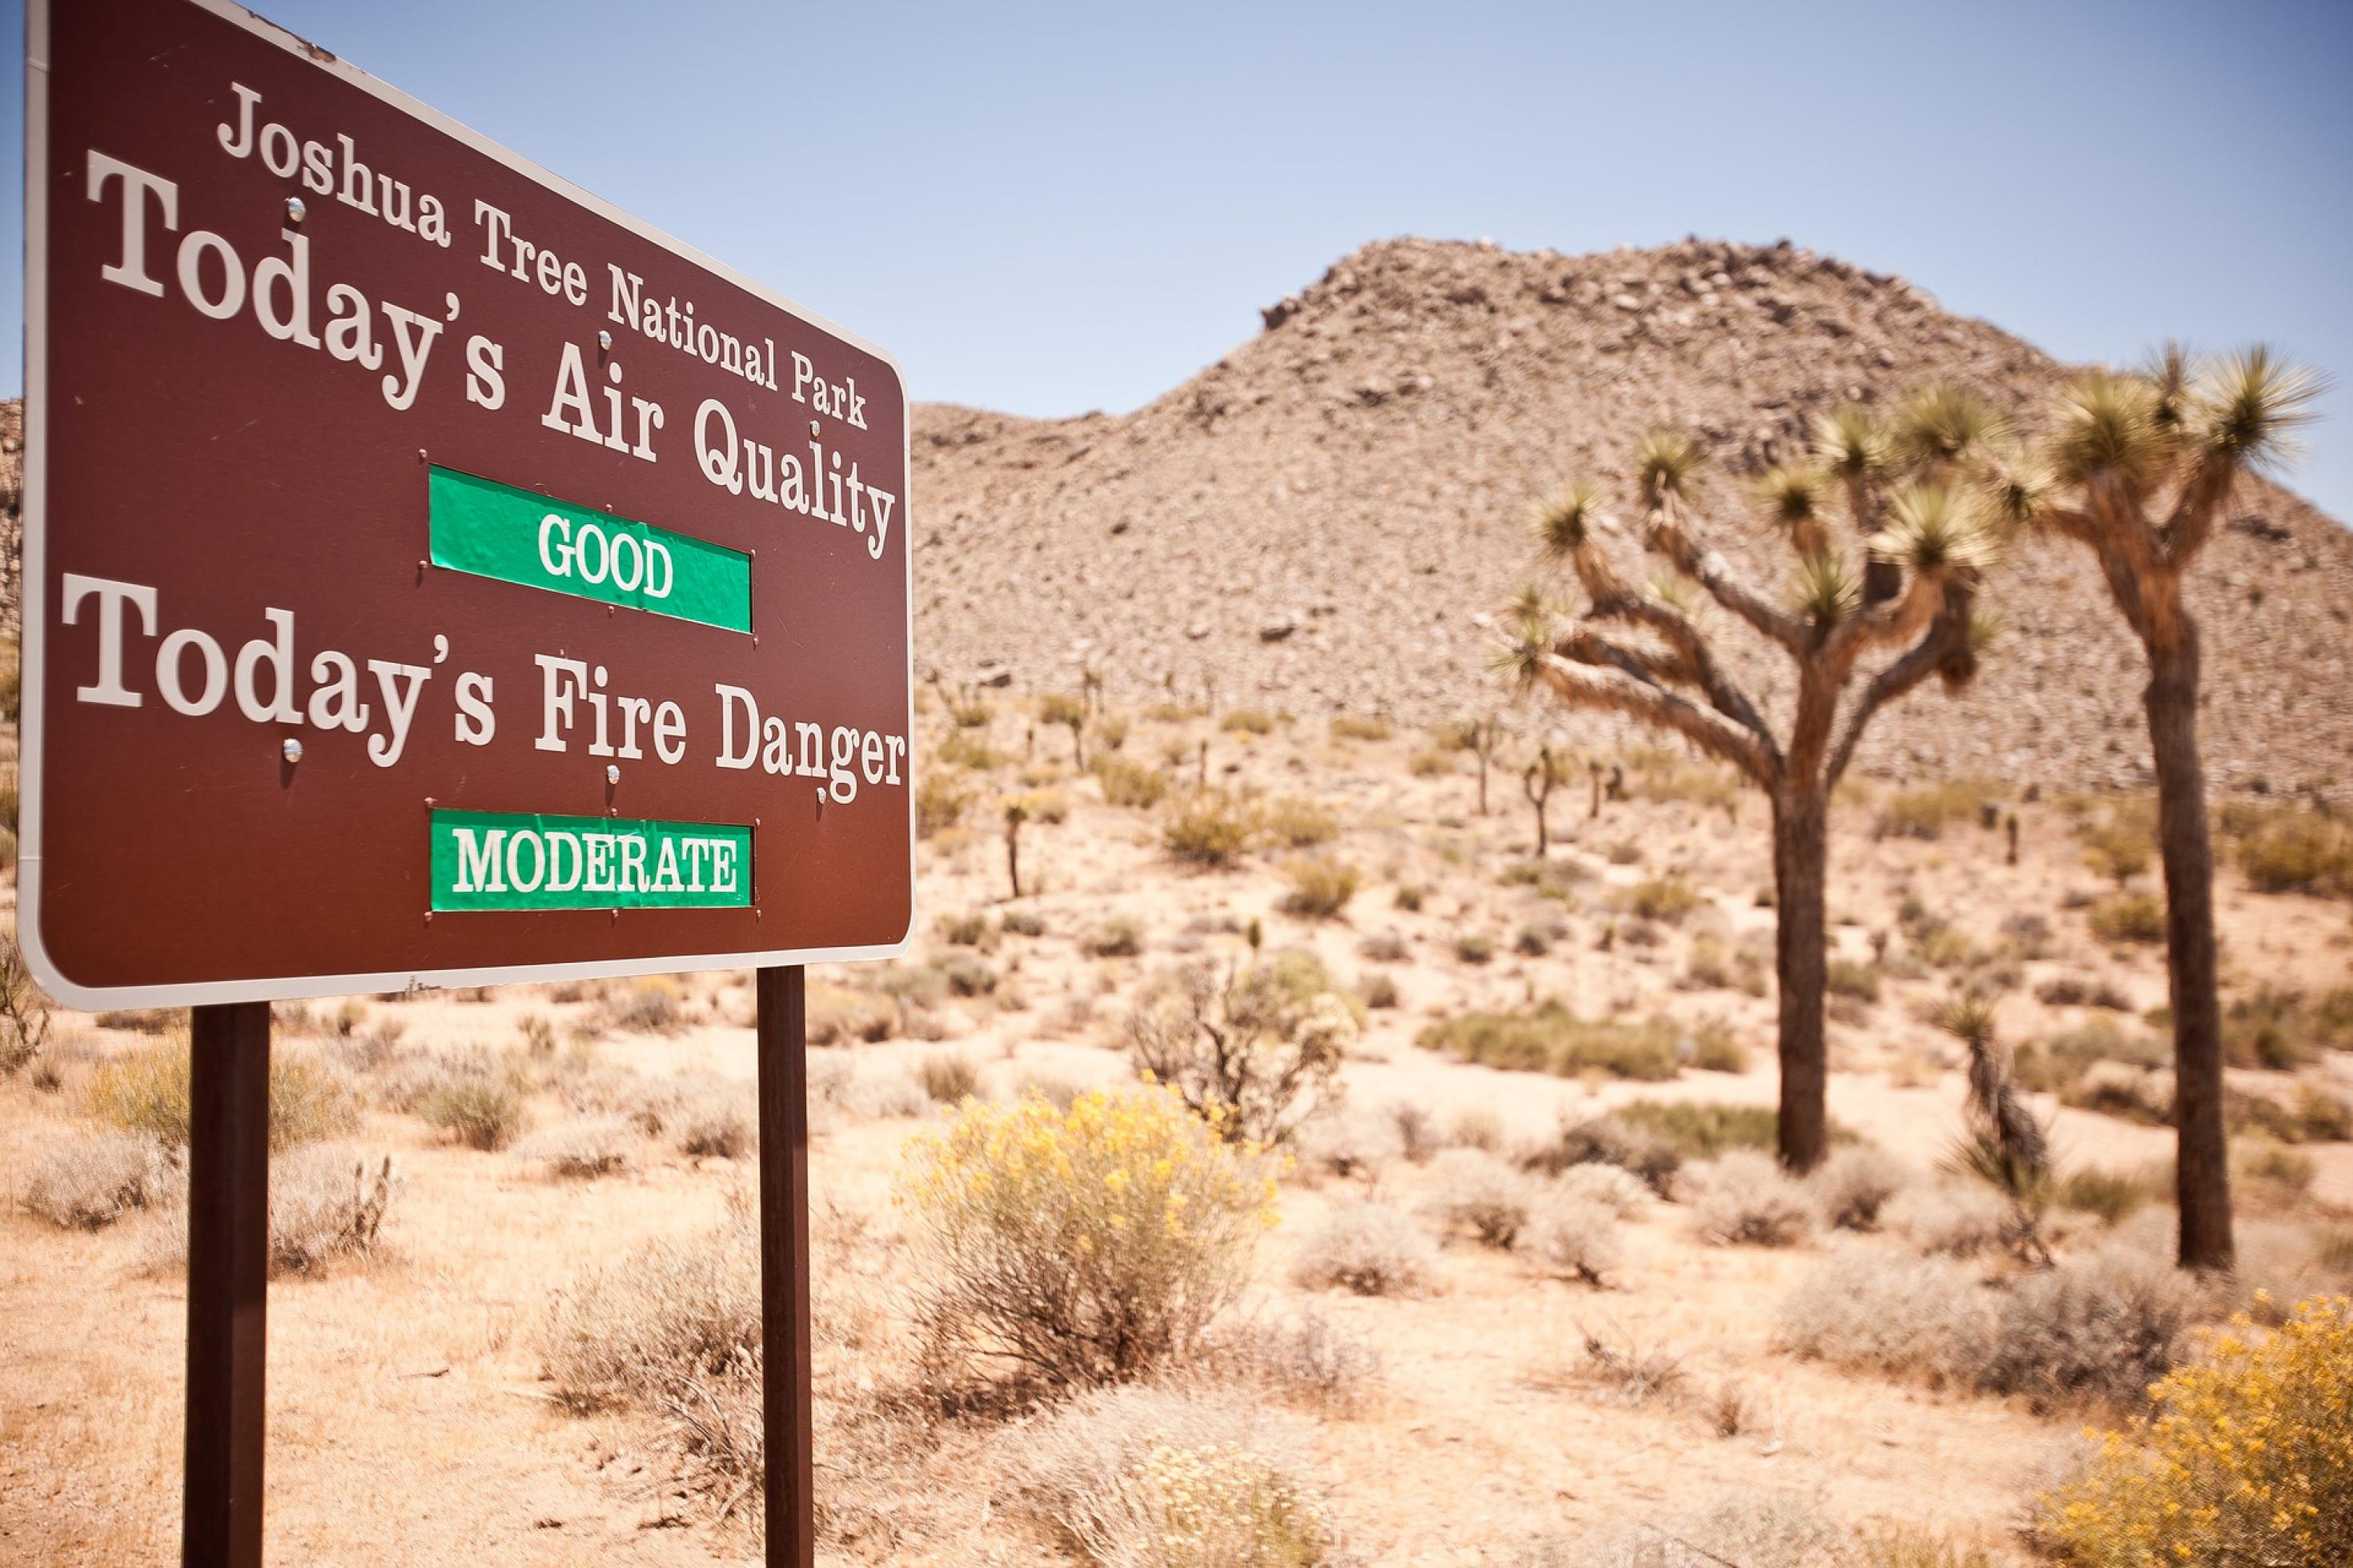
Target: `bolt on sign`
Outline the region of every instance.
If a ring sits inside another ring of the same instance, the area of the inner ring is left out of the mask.
[[[907,407],[897,366],[880,351],[269,24],[214,0],[35,1],[30,37],[22,939],[44,984],[74,1005],[204,1004],[405,987],[887,956],[902,950],[913,917]]]

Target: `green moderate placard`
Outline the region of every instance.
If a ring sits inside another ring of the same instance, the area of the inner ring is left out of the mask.
[[[753,829],[748,826],[438,810],[431,812],[432,910],[438,911],[643,908],[727,908],[750,906]]]
[[[434,466],[429,472],[430,554],[434,565],[740,632],[751,627],[750,556],[719,545],[452,469]]]

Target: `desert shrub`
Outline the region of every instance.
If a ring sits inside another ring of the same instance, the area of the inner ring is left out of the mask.
[[[1142,926],[1135,920],[1124,916],[1113,916],[1089,929],[1080,939],[1079,945],[1083,952],[1093,957],[1132,957],[1140,953],[1144,944]]]
[[[1597,1164],[1620,1169],[1642,1181],[1654,1194],[1664,1197],[1683,1162],[1673,1144],[1654,1132],[1630,1125],[1612,1116],[1565,1119],[1553,1141],[1526,1156],[1528,1169],[1556,1175],[1581,1165]]]
[[[271,1161],[268,1205],[268,1273],[317,1273],[343,1257],[365,1255],[374,1249],[383,1221],[400,1186],[388,1154],[375,1163],[345,1149],[303,1144]],[[142,1237],[142,1263],[149,1271],[166,1273],[185,1269],[187,1230],[185,1207],[174,1207]],[[185,1187],[178,1187],[175,1197],[185,1199]]]
[[[1716,1245],[1791,1246],[1810,1237],[1819,1218],[1810,1194],[1767,1155],[1749,1150],[1733,1150],[1709,1163],[1686,1169],[1683,1175],[1694,1195],[1694,1225],[1701,1238]]]
[[[2000,1195],[1981,1184],[1938,1181],[1912,1187],[1894,1195],[1881,1212],[1883,1227],[1905,1238],[1921,1253],[1967,1258],[2002,1246],[2010,1221],[2009,1206]]]
[[[345,1150],[313,1145],[301,1147],[271,1163],[269,1195],[269,1272],[315,1273],[340,1257],[371,1252],[397,1187],[388,1154],[371,1172],[368,1162]]]
[[[2145,1178],[2127,1173],[2113,1172],[2100,1167],[2084,1166],[2064,1173],[2056,1185],[2053,1195],[2060,1205],[2072,1210],[2092,1214],[2113,1226],[2130,1215],[2153,1195]]]
[[[1544,928],[1532,924],[1521,927],[1515,935],[1513,943],[1514,952],[1525,956],[1542,956],[1550,952],[1551,939]]]
[[[670,1110],[664,1131],[678,1152],[692,1158],[738,1159],[757,1149],[757,1112],[755,1091],[751,1085],[713,1079],[698,1079],[683,1083]]]
[[[1461,962],[1476,965],[1482,965],[1490,962],[1493,956],[1494,947],[1493,939],[1482,932],[1465,931],[1457,935],[1451,946],[1454,955]]]
[[[1344,1048],[1357,1034],[1356,1019],[1323,965],[1312,953],[1287,951],[1221,973],[1213,963],[1200,963],[1162,976],[1148,988],[1130,1015],[1126,1028],[1129,1054],[1138,1069],[1169,1087],[1198,1112],[1214,1117],[1226,1137],[1268,1144],[1284,1142],[1331,1098]]]
[[[910,1073],[893,1067],[860,1067],[847,1076],[834,1101],[849,1114],[869,1120],[914,1118],[926,1114],[933,1102],[922,1085]]]
[[[36,1163],[19,1201],[29,1212],[62,1228],[98,1231],[130,1211],[164,1205],[185,1178],[176,1159],[147,1139],[124,1132],[104,1131],[56,1148]]]
[[[1009,1107],[967,1100],[945,1126],[910,1142],[902,1178],[918,1279],[917,1318],[935,1350],[1001,1360],[1052,1384],[1086,1384],[1126,1381],[1193,1350],[1210,1323],[1244,1288],[1257,1236],[1273,1217],[1274,1183],[1261,1156],[1229,1143],[1167,1089],[1151,1088],[1113,1096],[1092,1091],[1061,1112],[1035,1096]]]
[[[1620,907],[1644,920],[1676,923],[1705,902],[1702,896],[1679,876],[1648,879],[1623,890],[1620,897]]]
[[[994,966],[976,953],[967,951],[955,950],[937,955],[927,965],[943,980],[947,992],[956,996],[968,998],[992,994],[997,989],[1001,977]]]
[[[1432,1212],[1449,1227],[1466,1231],[1484,1246],[1511,1248],[1527,1225],[1538,1191],[1526,1176],[1490,1153],[1472,1148],[1456,1148],[1440,1152],[1431,1163],[1437,1189],[1431,1202]]]
[[[2161,899],[2147,894],[2119,892],[2098,900],[2090,907],[2087,917],[2093,934],[2109,942],[2157,943],[2164,940],[2165,909]]]
[[[188,1022],[186,1009],[156,1007],[102,1011],[94,1016],[93,1022],[100,1028],[162,1037],[185,1028]]]
[[[1331,855],[1296,857],[1283,869],[1288,887],[1282,906],[1289,912],[1314,919],[1328,919],[1337,915],[1354,897],[1359,886],[1360,874],[1356,867]]]
[[[1297,1158],[1303,1171],[1344,1179],[1376,1179],[1384,1168],[1406,1153],[1403,1133],[1394,1116],[1343,1108],[1338,1113],[1315,1117],[1300,1129],[1295,1141]]]
[[[2097,821],[2087,818],[2076,826],[2076,836],[2084,847],[2084,858],[2087,866],[2122,886],[2148,868],[2156,852],[2156,803],[2152,797],[2137,796],[2115,800]]]
[[[960,914],[943,913],[934,921],[935,929],[941,940],[952,945],[976,947],[989,945],[993,934],[987,915],[979,911],[966,911]]]
[[[1452,1146],[1477,1150],[1492,1153],[1502,1149],[1504,1139],[1503,1123],[1496,1112],[1484,1105],[1459,1108],[1447,1121],[1444,1142]]]
[[[1106,750],[1094,758],[1092,766],[1106,804],[1115,806],[1146,809],[1158,805],[1166,795],[1170,786],[1169,776],[1162,771]]]
[[[2353,1559],[2353,1301],[2342,1296],[2303,1301],[2288,1323],[2259,1339],[2243,1318],[2210,1343],[2200,1362],[2169,1372],[2154,1390],[2159,1414],[2110,1435],[2079,1478],[2042,1500],[2044,1531],[2075,1561],[2093,1568],[2119,1568],[2160,1562],[2324,1565]]]
[[[1874,1004],[1881,998],[1882,982],[1879,970],[1873,964],[1855,960],[1833,957],[1827,962],[1826,986],[1832,994]]]
[[[2119,1012],[2131,1012],[2131,1002],[2112,982],[2056,975],[2035,989],[2036,999],[2048,1006],[2079,1005]]]
[[[470,1064],[430,1087],[414,1102],[413,1112],[427,1123],[451,1134],[470,1147],[486,1152],[503,1148],[512,1142],[524,1126],[528,1113],[522,1088],[511,1074],[487,1064]]]
[[[1230,710],[1220,717],[1219,727],[1223,731],[1265,735],[1272,732],[1279,721],[1277,715],[1262,709],[1245,707]]]
[[[1856,1370],[1923,1377],[1932,1383],[1973,1387],[1989,1354],[1994,1316],[1990,1292],[1978,1285],[1968,1268],[1943,1258],[1894,1258],[1858,1249],[1836,1253],[1805,1273],[1782,1300],[1777,1315],[1776,1342],[1792,1354]]]
[[[1646,1183],[1630,1172],[1610,1163],[1588,1163],[1570,1165],[1559,1172],[1554,1188],[1565,1200],[1605,1207],[1621,1218],[1633,1217],[1647,1210],[1656,1195]]]
[[[634,1033],[673,1034],[685,1026],[681,994],[677,982],[667,975],[640,976],[622,991],[607,994],[598,1006],[591,1026],[597,1033],[617,1029]]]
[[[1980,1382],[1991,1391],[2050,1401],[2086,1398],[2132,1405],[2179,1360],[2198,1299],[2194,1279],[2146,1253],[2110,1247],[2022,1279],[2002,1300]]]
[[[944,737],[934,749],[934,755],[937,762],[981,773],[991,772],[1005,765],[1008,759],[1006,754],[992,748],[978,735],[954,732]]]
[[[2317,1085],[2299,1085],[2291,1109],[2299,1142],[2353,1142],[2353,1103]]]
[[[2224,1011],[2222,1046],[2227,1064],[2234,1067],[2288,1071],[2305,1064],[2309,1056],[2302,994],[2265,984],[2252,995],[2233,998]]]
[[[1000,930],[1007,934],[1035,938],[1045,933],[1046,923],[1042,915],[1033,910],[1009,910],[1000,918]]]
[[[973,802],[974,794],[952,773],[927,768],[914,788],[915,827],[918,837],[925,839],[961,822]]]
[[[1296,796],[1283,796],[1266,803],[1259,815],[1259,829],[1268,842],[1277,847],[1296,849],[1311,848],[1331,841],[1339,832],[1339,821],[1330,811],[1315,802]]]
[[[94,1118],[169,1148],[187,1143],[190,1125],[191,1054],[187,1038],[175,1036],[111,1058],[99,1065],[88,1086],[85,1110]],[[272,1051],[269,1066],[269,1142],[274,1152],[313,1140],[348,1133],[358,1126],[359,1100],[346,1077],[309,1052],[282,1045]]]
[[[1638,1023],[1581,1019],[1556,1001],[1548,1001],[1531,1012],[1465,1014],[1425,1027],[1416,1042],[1424,1047],[1442,1050],[1461,1059],[1496,1068],[1573,1076],[1590,1069],[1648,1082],[1673,1079],[1688,1051],[1689,1037],[1666,1020],[1652,1019]]]
[[[1818,1504],[1788,1493],[1751,1492],[1725,1498],[1704,1508],[1671,1520],[1664,1528],[1645,1522],[1609,1531],[1581,1530],[1540,1535],[1523,1546],[1512,1568],[1719,1568],[1729,1563],[1742,1568],[1862,1568],[1843,1555],[1841,1532],[1821,1514]]]
[[[1637,1099],[1619,1106],[1610,1113],[1625,1125],[1663,1141],[1685,1161],[1711,1159],[1736,1149],[1773,1150],[1778,1142],[1777,1113],[1772,1107],[1707,1100],[1672,1101]],[[1828,1125],[1828,1140],[1833,1146],[1857,1142],[1853,1131],[1833,1120]]]
[[[979,1089],[979,1072],[969,1058],[955,1052],[936,1052],[926,1056],[918,1066],[917,1078],[925,1094],[935,1103],[953,1105],[977,1094]]]
[[[1221,868],[1232,865],[1246,851],[1253,834],[1254,824],[1248,805],[1225,791],[1197,788],[1176,800],[1163,829],[1164,847],[1176,859],[1206,868]]]
[[[1874,829],[1879,837],[1905,837],[1926,840],[1939,839],[1947,828],[1980,816],[1983,805],[2000,799],[2000,788],[1983,781],[1949,781],[1890,795],[1883,804]]]
[[[1338,1330],[1322,1314],[1310,1309],[1285,1319],[1247,1318],[1218,1330],[1206,1348],[1202,1370],[1223,1385],[1250,1384],[1291,1404],[1303,1405],[1324,1416],[1353,1414],[1382,1371],[1379,1353],[1358,1336]]]
[[[1371,972],[1361,977],[1358,985],[1358,994],[1367,1008],[1377,1010],[1392,1010],[1400,1006],[1401,994],[1396,979],[1386,973]]]
[[[2277,807],[2267,810],[2242,808],[2224,813],[2224,830],[2236,839],[2239,865],[2255,889],[2267,892],[2298,891],[2339,896],[2353,894],[2353,826],[2295,807]]]
[[[1446,752],[1426,748],[1415,752],[1409,759],[1408,769],[1414,777],[1432,777],[1454,773],[1459,768],[1457,759]]]
[[[40,1055],[51,1027],[52,1007],[35,979],[13,934],[0,933],[0,1077],[12,1077]],[[8,838],[6,862],[14,863],[14,814],[12,799],[5,832]],[[5,786],[13,796],[13,780]]]
[[[536,1347],[558,1403],[578,1413],[631,1407],[662,1410],[703,1383],[747,1374],[756,1390],[762,1341],[759,1258],[754,1217],[747,1208],[736,1208],[726,1224],[708,1233],[681,1239],[664,1237],[641,1245],[615,1263],[591,1267],[553,1295],[539,1330]]]
[[[2242,1139],[2232,1147],[2230,1163],[2233,1179],[2242,1189],[2258,1188],[2258,1194],[2291,1200],[2302,1196],[2311,1186],[2316,1173],[2316,1165],[2310,1156],[2269,1139]]]
[[[1333,1536],[1306,1467],[1304,1438],[1285,1421],[1249,1403],[1203,1391],[1128,1387],[1090,1393],[1021,1436],[1029,1483],[1039,1510],[1085,1560],[1110,1568],[1208,1568],[1214,1564],[1306,1568],[1324,1562]]]
[[[1825,1219],[1833,1227],[1864,1231],[1876,1229],[1884,1205],[1909,1183],[1911,1173],[1905,1166],[1875,1148],[1856,1145],[1835,1152],[1808,1178]]]
[[[2166,1047],[2154,1037],[2137,1030],[2129,1033],[2105,1020],[2095,1020],[2079,1028],[2068,1030],[2047,1039],[2021,1044],[2012,1057],[2012,1074],[2018,1085],[2031,1090],[2057,1092],[2064,1100],[2098,1062],[2114,1062],[2144,1070],[2166,1066],[2170,1058]]]
[[[520,1158],[545,1165],[551,1174],[567,1179],[590,1179],[628,1170],[630,1164],[638,1136],[636,1127],[624,1118],[612,1117],[571,1122],[538,1134],[517,1149]]]
[[[812,979],[806,990],[806,1037],[811,1046],[823,1046],[860,1041],[871,1043],[890,1038],[901,1026],[900,1006],[890,995]]]
[[[1372,962],[1391,963],[1406,962],[1410,957],[1410,950],[1403,935],[1394,931],[1385,931],[1366,936],[1357,945],[1360,955]]]
[[[1368,1200],[1353,1200],[1335,1205],[1299,1241],[1291,1270],[1293,1282],[1306,1289],[1342,1289],[1365,1296],[1419,1295],[1430,1289],[1438,1273],[1437,1255],[1420,1228],[1406,1215],[1385,1205]]]
[[[1555,1192],[1540,1197],[1527,1230],[1527,1251],[1545,1268],[1567,1279],[1600,1286],[1622,1261],[1623,1243],[1619,1214],[1610,1206]]]
[[[1379,717],[1351,714],[1340,714],[1333,717],[1329,723],[1329,731],[1335,739],[1366,741],[1380,741],[1388,739],[1393,731],[1387,720]]]

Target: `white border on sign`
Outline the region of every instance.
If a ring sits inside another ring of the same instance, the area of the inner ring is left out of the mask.
[[[51,0],[27,0],[26,16],[25,441],[23,482],[22,695],[17,938],[34,975],[53,996],[78,1009],[205,1005],[447,987],[894,958],[908,951],[914,916],[914,756],[910,747],[908,799],[909,927],[893,943],[858,947],[658,956],[603,962],[280,977],[146,986],[87,987],[67,979],[49,960],[40,937],[39,916],[43,858],[42,770],[46,623],[46,477],[47,162]],[[185,0],[319,68],[328,70],[414,120],[475,150],[566,199],[890,365],[899,383],[903,454],[911,490],[902,517],[913,517],[911,434],[904,373],[891,353],[629,215],[273,23],[225,0]],[[913,537],[903,521],[908,711],[913,715]]]

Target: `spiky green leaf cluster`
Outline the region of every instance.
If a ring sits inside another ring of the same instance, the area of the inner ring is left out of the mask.
[[[1840,624],[1853,615],[1861,605],[1862,580],[1850,563],[1836,551],[1825,549],[1808,552],[1799,557],[1792,601],[1798,613],[1819,626],[1827,627]]]
[[[1555,559],[1567,557],[1588,540],[1599,517],[1599,497],[1597,488],[1581,479],[1570,483],[1535,510],[1535,527],[1542,549]]]
[[[1970,462],[2009,432],[2008,421],[1983,395],[1969,387],[1940,382],[1915,389],[1905,396],[1895,414],[1891,438],[1895,460],[1908,467],[1941,468]]]
[[[2138,491],[2159,477],[2171,444],[2159,416],[2160,399],[2156,387],[2143,377],[2097,369],[2073,379],[2060,396],[2057,417],[2046,450],[2054,476],[2068,485],[2117,484]]]
[[[1768,470],[1759,482],[1759,490],[1770,521],[1786,529],[1794,530],[1802,524],[1821,520],[1829,499],[1829,478],[1822,470],[1810,468],[1778,466]]]
[[[1694,439],[1683,432],[1669,429],[1655,429],[1643,437],[1636,452],[1637,484],[1645,507],[1657,508],[1668,498],[1688,499],[1702,458]]]
[[[1896,562],[1925,576],[1985,569],[1994,560],[1997,549],[1967,494],[1934,482],[1915,482],[1905,485],[1894,496],[1887,525],[1872,539],[1872,552],[1880,559]]]
[[[2289,434],[2315,418],[2314,402],[2322,389],[2321,379],[2306,367],[2282,363],[2263,345],[2221,360],[2200,383],[2193,404],[2192,427],[2209,452],[2244,469],[2273,468],[2294,455],[2298,448]]]
[[[1814,423],[1813,452],[1828,472],[1838,479],[1850,480],[1872,478],[1884,471],[1891,457],[1887,433],[1873,410],[1859,405],[1849,405],[1827,415],[1818,416]]]

